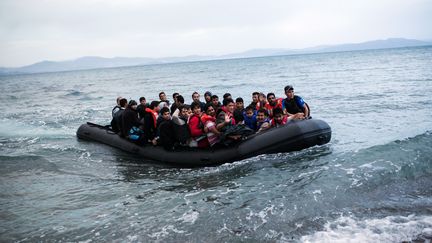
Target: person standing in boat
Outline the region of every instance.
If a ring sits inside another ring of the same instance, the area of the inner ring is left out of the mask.
[[[289,118],[296,119],[304,119],[309,117],[310,111],[309,113],[309,108],[308,106],[300,96],[294,95],[294,90],[293,86],[290,85],[286,85],[284,89],[287,98],[283,100],[282,105],[283,110],[285,114],[287,114]]]
[[[249,106],[253,107],[253,108],[255,111],[259,109],[260,108],[259,97],[259,92],[253,92],[252,95],[252,101],[250,105]]]

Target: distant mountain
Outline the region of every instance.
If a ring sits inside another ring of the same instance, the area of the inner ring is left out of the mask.
[[[243,58],[289,55],[313,53],[336,52],[362,50],[378,49],[395,48],[432,45],[432,41],[423,41],[411,39],[397,38],[391,38],[384,40],[377,40],[359,43],[324,46],[319,46],[302,49],[255,49],[242,52],[219,56],[192,56],[178,57],[156,58],[134,57],[120,57],[108,58],[91,56],[83,57],[73,60],[56,62],[52,61],[43,61],[30,65],[17,68],[0,68],[0,75],[27,73],[56,72],[61,71],[82,70],[89,69],[106,68],[155,64],[198,61]]]

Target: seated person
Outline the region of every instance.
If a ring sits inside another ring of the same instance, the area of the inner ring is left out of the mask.
[[[144,118],[145,110],[148,106],[148,103],[147,105],[145,97],[140,97],[139,100],[140,104],[137,106],[137,110],[140,120],[142,120]]]
[[[248,105],[254,108],[254,110],[258,110],[260,107],[259,108],[260,103],[259,102],[259,92],[253,92],[252,95],[252,101],[250,105]]]
[[[171,119],[170,111],[168,107],[163,107],[160,112],[160,116],[158,117],[157,124],[157,132],[158,136],[157,143],[162,145],[166,150],[174,150],[176,140],[174,128],[174,125]]]
[[[205,103],[200,101],[200,95],[199,93],[195,91],[192,95],[193,102],[198,102],[200,105],[201,111],[204,111],[206,103],[205,105]]]
[[[206,91],[204,95],[205,101],[206,105],[207,104],[211,103],[212,99],[212,93],[210,91]]]
[[[217,130],[216,125],[216,120],[215,116],[216,112],[213,105],[211,103],[206,105],[205,109],[205,113],[201,116],[201,120],[204,125],[204,132],[206,133],[207,137],[208,140],[211,147],[215,145],[215,144],[219,142],[219,138],[220,132]]]
[[[308,106],[300,96],[294,95],[294,90],[292,86],[288,85],[284,88],[287,98],[283,100],[282,104],[282,108],[284,112],[285,113],[290,117],[293,119],[302,119],[309,118],[310,116],[309,108]]]
[[[144,116],[144,133],[146,138],[148,142],[150,142],[154,145],[158,144],[157,143],[156,134],[157,136],[157,120],[159,112],[159,101],[152,101],[149,107],[145,110],[146,112]]]
[[[114,115],[111,122],[111,128],[115,133],[119,133],[122,126],[122,115],[128,104],[126,99],[125,98],[121,98],[119,102],[120,110],[116,111]]]
[[[241,97],[237,97],[239,98],[236,98],[236,108],[234,109],[241,111],[243,113],[245,110],[244,106],[244,102],[242,98]]]
[[[185,146],[187,146],[189,142],[190,138],[189,126],[188,125],[189,120],[188,109],[188,105],[181,105],[174,113],[172,117],[172,119],[176,141],[178,141],[180,145]]]
[[[278,107],[273,110],[273,118],[271,121],[271,127],[279,127],[284,125],[290,120],[287,115],[284,114],[282,109]]]
[[[256,113],[257,113],[253,106],[249,106],[247,107],[246,108],[244,115],[243,113],[244,119],[244,124],[250,128],[255,131],[257,130],[256,125],[257,127],[257,122]]]
[[[217,95],[212,95],[211,100],[211,101],[216,111],[221,107],[221,103],[219,101],[219,97]]]
[[[116,101],[116,105],[112,110],[112,117],[114,118],[115,113],[121,109],[120,103],[119,103],[122,98],[120,95],[119,97],[117,97]]]
[[[170,101],[168,100],[167,99],[165,92],[160,92],[159,94],[160,102],[164,102],[168,104],[168,106],[170,105]]]
[[[233,100],[229,98],[223,101],[223,105],[218,112],[216,122],[217,126],[217,130],[223,132],[226,128],[228,126],[237,124],[236,123],[233,114],[235,108],[235,104]]]
[[[191,107],[193,111],[193,113],[189,120],[189,127],[191,138],[191,140],[189,144],[190,147],[194,147],[205,148],[210,146],[207,138],[205,133],[204,132],[204,126],[201,120],[201,112],[200,103],[198,102],[193,102]]]
[[[268,113],[270,118],[273,118],[273,109],[277,108],[281,108],[282,110],[282,99],[280,98],[276,98],[274,93],[268,93],[267,96],[268,103],[265,105],[265,109],[266,109]]]
[[[121,131],[123,136],[132,141],[138,144],[144,144],[146,140],[145,139],[142,128],[142,123],[139,121],[137,112],[136,111],[137,106],[137,102],[133,100],[131,100],[121,116],[122,118],[122,126]]]
[[[269,128],[270,128],[270,120],[268,117],[268,115],[267,110],[266,110],[262,108],[261,109],[257,111],[257,122],[256,131],[259,132],[266,130]]]
[[[175,99],[175,103],[171,105],[170,112],[171,110],[171,115],[173,115],[177,108],[183,105],[184,105],[184,97],[180,95],[177,95]]]

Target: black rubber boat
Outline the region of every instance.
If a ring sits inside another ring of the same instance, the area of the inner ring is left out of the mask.
[[[328,143],[331,138],[331,128],[327,123],[321,120],[312,119],[293,121],[284,126],[270,129],[264,132],[250,136],[246,140],[242,141],[237,144],[227,148],[211,149],[183,148],[180,150],[168,151],[159,146],[145,145],[147,146],[139,146],[121,137],[105,126],[89,123],[81,125],[77,131],[77,137],[81,139],[94,141],[106,144],[137,155],[147,159],[153,160],[178,166],[203,166],[216,165],[240,160],[262,154],[278,153],[295,151],[318,145],[322,145]]]

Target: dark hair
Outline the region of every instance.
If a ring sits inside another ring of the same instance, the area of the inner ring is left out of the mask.
[[[159,93],[159,97],[161,94],[165,94],[166,93],[162,91],[162,92]]]
[[[198,102],[193,102],[191,105],[191,109],[193,110],[197,107],[201,108],[201,104]]]
[[[285,92],[290,90],[294,90],[293,86],[289,85],[285,86],[284,90]]]
[[[266,110],[262,108],[260,108],[257,113],[264,113],[265,116],[268,116],[268,114],[267,110]]]
[[[246,111],[251,110],[252,110],[252,111],[256,109],[252,106],[250,105],[245,108]]]
[[[177,97],[177,101],[180,103],[184,103],[184,97],[182,95],[178,95]]]
[[[275,94],[271,92],[267,94],[267,99],[271,96],[275,96]]]
[[[273,116],[275,116],[281,114],[283,115],[283,110],[279,107],[275,108],[273,110]]]
[[[253,92],[252,95],[254,96],[255,95],[259,95],[259,92]]]
[[[187,109],[186,104],[185,106],[184,104],[177,107],[177,109],[179,109],[180,112],[182,109]]]
[[[228,99],[224,99],[223,102],[223,106],[226,106],[230,103],[235,103],[232,98],[226,98]]]
[[[204,108],[205,113],[208,109],[208,108],[212,107],[214,107],[212,108],[216,110],[215,106],[211,103],[207,103]]]
[[[125,107],[127,103],[128,103],[126,98],[121,98],[119,101],[120,108],[121,107]]]
[[[174,100],[175,98],[175,97],[179,95],[179,93],[175,92],[175,94],[174,92],[172,96],[173,98]]]
[[[230,96],[232,95],[230,93],[226,93],[223,95],[223,99],[225,99],[229,97]]]
[[[160,110],[160,114],[162,114],[162,115],[166,112],[170,112],[170,111],[168,107],[164,107]]]
[[[137,105],[137,102],[134,100],[130,100],[128,104],[128,107],[130,107],[134,105]]]
[[[238,102],[242,102],[243,103],[244,102],[242,98],[241,97],[237,97],[239,98],[236,98],[236,104]]]
[[[144,98],[146,97],[140,97],[139,100],[140,102],[147,99]]]
[[[157,106],[158,106],[160,102],[158,101],[152,101],[150,104],[149,108],[152,109],[153,109]]]
[[[195,92],[192,93],[192,99],[194,95],[197,94],[199,95],[199,93],[195,91]]]
[[[212,100],[216,98],[218,99],[220,98],[216,95],[212,95],[211,98]]]

